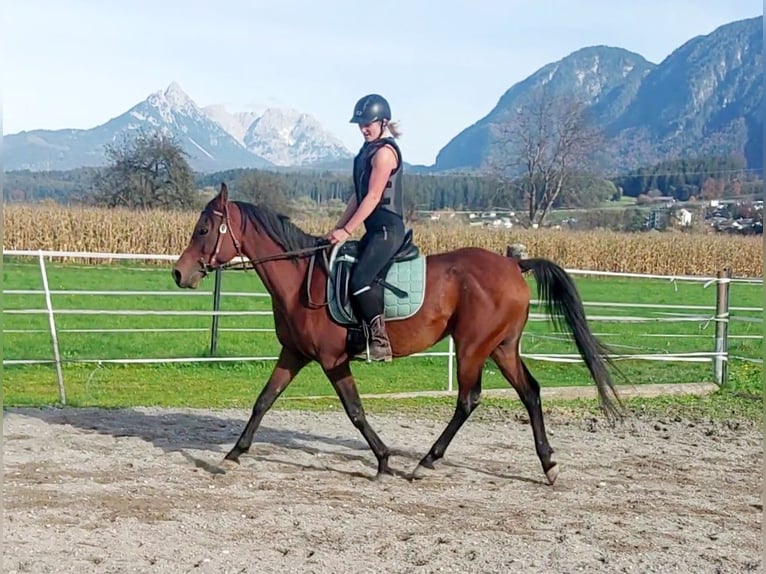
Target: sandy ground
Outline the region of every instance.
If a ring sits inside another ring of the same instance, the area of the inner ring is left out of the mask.
[[[747,423],[631,419],[613,431],[599,421],[572,419],[563,414],[549,414],[545,422],[562,471],[556,484],[548,487],[534,451],[530,426],[522,417],[471,419],[456,437],[440,467],[421,481],[396,478],[374,482],[375,459],[343,413],[270,412],[239,470],[220,474],[217,465],[240,432],[248,411],[162,410],[9,409],[4,413],[4,572],[57,573],[179,572],[208,573],[522,572],[526,574],[588,572],[728,573],[762,571],[761,542],[762,437],[759,429]],[[370,421],[394,452],[392,466],[410,471],[447,422],[369,415]]]

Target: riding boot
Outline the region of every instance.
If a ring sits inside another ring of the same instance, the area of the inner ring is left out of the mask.
[[[368,338],[369,354],[369,359],[373,361],[383,361],[388,362],[392,360],[392,349],[386,329],[383,314],[374,317],[368,324],[369,334]]]
[[[381,361],[388,362],[392,360],[392,350],[382,315],[378,315],[370,321],[362,321],[361,324],[366,344],[364,349],[355,355],[354,359],[369,361]]]

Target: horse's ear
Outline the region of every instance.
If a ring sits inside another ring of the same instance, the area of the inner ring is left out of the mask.
[[[228,200],[228,188],[224,182],[221,182],[220,190],[218,194],[215,199],[215,203],[219,208],[223,209]]]

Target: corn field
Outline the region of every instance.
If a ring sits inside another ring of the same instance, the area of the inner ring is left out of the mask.
[[[670,275],[712,275],[724,267],[730,267],[735,277],[761,277],[763,273],[763,245],[761,236],[740,236],[721,234],[694,234],[677,232],[628,234],[605,231],[582,231],[506,229],[500,230],[454,225],[415,223],[413,227],[415,241],[424,253],[431,254],[467,246],[481,247],[503,254],[509,244],[520,243],[526,246],[529,256],[548,258],[568,268]],[[51,204],[37,205],[5,205],[3,211],[4,248],[179,255],[187,243],[199,213],[177,213],[162,211],[137,211],[83,207],[64,207]],[[335,222],[329,218],[315,219],[295,217],[295,222],[308,233],[324,235]]]

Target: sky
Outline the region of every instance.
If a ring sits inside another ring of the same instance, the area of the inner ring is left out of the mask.
[[[363,142],[357,128],[349,122],[355,101],[369,92],[386,96],[403,133],[400,145],[406,162],[432,165],[439,150],[462,130],[488,114],[505,91],[543,66],[586,46],[605,45],[625,48],[657,64],[692,37],[708,34],[723,24],[764,14],[762,0],[536,0],[408,0],[326,0],[319,2],[288,0],[129,0],[8,0],[0,12],[2,56],[2,122],[4,135],[32,129],[90,128],[110,120],[174,81],[200,106],[223,103],[230,111],[287,106],[312,115],[355,152]]]

